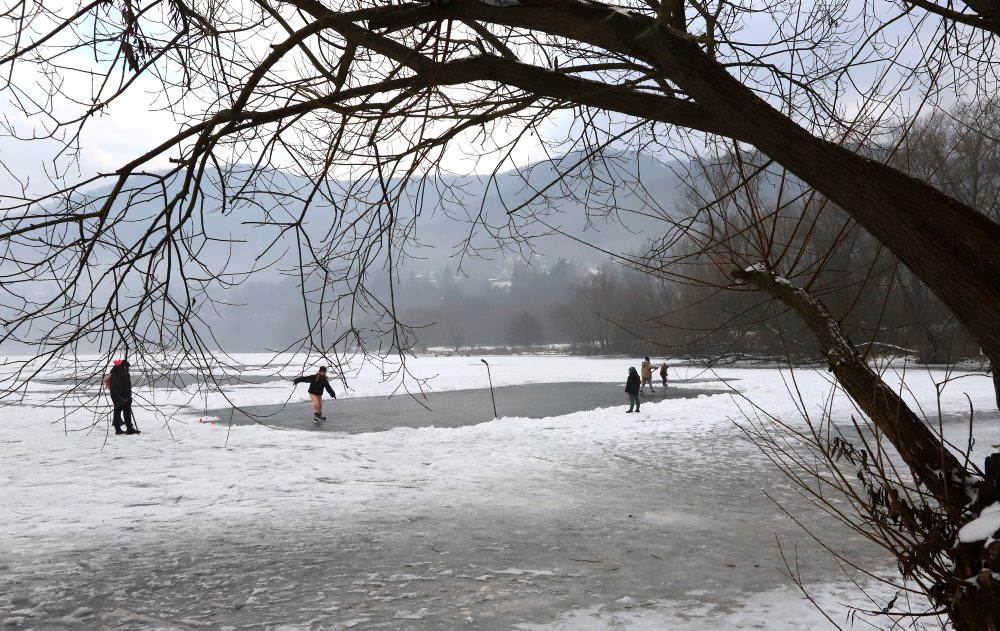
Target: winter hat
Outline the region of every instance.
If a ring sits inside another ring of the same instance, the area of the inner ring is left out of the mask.
[[[121,359],[117,359],[113,361],[113,365],[116,367],[122,364],[123,362],[123,360]]]
[[[328,369],[327,368],[326,366],[322,366],[318,369],[321,371],[325,371],[324,372]]]

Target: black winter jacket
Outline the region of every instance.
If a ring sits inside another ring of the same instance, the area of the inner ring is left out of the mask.
[[[641,383],[639,375],[634,369],[631,369],[628,376],[625,388],[625,392],[631,394],[639,394],[640,390],[640,383]]]
[[[128,372],[129,365],[127,360],[120,363],[120,364],[111,368],[109,374],[110,378],[109,389],[111,394],[123,399],[130,399],[131,395],[131,383],[129,371]]]
[[[328,379],[320,377],[316,375],[298,377],[292,381],[296,384],[301,383],[309,383],[308,394],[322,395],[324,388],[332,398],[336,398],[336,396],[330,385]]]

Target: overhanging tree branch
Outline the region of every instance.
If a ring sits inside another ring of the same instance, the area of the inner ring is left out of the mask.
[[[843,388],[887,437],[919,482],[926,486],[951,515],[958,516],[969,502],[969,476],[962,464],[910,409],[908,405],[873,371],[836,321],[817,299],[801,288],[761,266],[733,270],[731,277],[736,284],[749,283],[779,300],[798,314],[813,332],[829,362],[829,368]]]

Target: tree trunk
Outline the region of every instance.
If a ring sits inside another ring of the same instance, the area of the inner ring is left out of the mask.
[[[352,22],[335,26],[345,36],[420,72],[433,68],[435,61],[415,58],[413,51],[388,37],[395,29],[451,19],[471,20],[545,33],[616,53],[613,58],[634,57],[649,63],[660,73],[656,79],[672,82],[697,106],[682,108],[674,100],[660,102],[637,89],[631,96],[613,85],[606,91],[594,86],[595,80],[573,82],[552,78],[509,62],[486,71],[469,63],[469,71],[481,72],[482,79],[521,87],[538,96],[685,125],[751,143],[844,209],[933,290],[979,342],[992,366],[1000,404],[1000,327],[995,325],[1000,308],[1000,224],[922,182],[814,135],[800,123],[769,105],[707,54],[684,29],[675,10],[668,25],[619,7],[575,0],[521,0],[517,2],[486,2],[479,0],[454,0],[386,9],[386,17],[373,16],[366,30]],[[962,524],[968,474],[940,440],[868,366],[824,307],[803,290],[753,270],[747,276],[800,313],[826,348],[832,372],[850,395],[894,445],[919,482],[926,486],[948,513],[950,525]],[[963,580],[984,567],[986,553],[981,546],[969,548],[961,572],[942,577],[928,588],[932,598],[952,615],[959,629],[994,629],[1000,616],[990,582],[978,589]],[[321,15],[330,11],[315,0],[288,0],[303,9]],[[950,542],[930,542],[936,553],[953,552]],[[434,85],[435,72],[426,72],[428,88]]]
[[[958,580],[957,589],[952,588],[951,620],[958,631],[1000,631],[1000,582],[996,578],[1000,573],[1000,540],[964,543],[958,542],[950,554],[954,560],[954,577]],[[982,509],[1000,500],[1000,454],[993,454],[986,458],[984,466],[984,479],[972,512],[977,516]],[[998,536],[994,532],[993,539]]]
[[[701,51],[697,45],[656,24],[636,39],[646,58],[703,107],[741,129],[754,145],[840,206],[885,245],[941,298],[977,339],[988,357],[996,364],[1000,358],[1000,327],[996,324],[1000,306],[1000,226],[986,216],[918,180],[813,135],[760,98]]]
[[[994,578],[992,572],[985,567],[973,577],[976,587],[966,586],[960,587],[954,601],[949,607],[949,617],[956,631],[1000,631],[1000,583]],[[981,541],[974,544],[969,544],[981,549],[985,543]],[[994,542],[991,546],[1000,547],[1000,542]],[[995,552],[989,556],[997,557]],[[983,556],[979,554],[980,561]]]
[[[948,513],[951,524],[957,526],[969,519],[962,511],[968,499],[966,492],[967,471],[927,427],[885,383],[870,368],[822,304],[806,291],[762,269],[735,270],[732,275],[735,282],[752,284],[780,300],[803,318],[819,340],[830,361],[830,369],[850,396],[888,437],[917,479],[928,487]],[[936,578],[927,588],[930,599],[946,611],[957,631],[1000,631],[1000,540],[957,543],[927,537],[923,542],[933,547],[927,555],[949,555],[955,563],[947,576],[932,575]],[[1000,501],[1000,453],[986,459],[985,478],[970,512],[977,517],[984,507]]]
[[[645,60],[692,99],[697,106],[674,110],[677,99],[657,105],[637,90],[633,99],[610,86],[606,94],[591,86],[576,93],[562,83],[539,81],[535,75],[498,62],[492,80],[529,89],[535,94],[564,101],[586,103],[600,96],[592,105],[608,110],[690,125],[752,144],[844,209],[926,283],[972,333],[993,365],[1000,365],[1000,327],[994,325],[1000,309],[1000,224],[925,183],[814,135],[788,116],[776,110],[714,60],[688,34],[644,16],[596,2],[569,0],[522,0],[516,3],[489,3],[476,0],[455,0],[445,3],[387,9],[384,15],[371,17],[369,28],[384,29],[380,36],[347,21],[334,27],[344,35],[406,65],[421,68],[432,61],[416,58],[411,50],[383,36],[397,29],[445,19],[466,19],[542,32]],[[290,0],[293,4],[320,17],[332,13],[315,0]],[[650,100],[639,115],[634,100]]]
[[[736,283],[750,283],[781,301],[800,316],[814,333],[828,358],[830,370],[844,389],[891,442],[917,480],[928,488],[939,503],[954,517],[959,516],[969,499],[966,493],[967,471],[927,426],[906,404],[870,367],[823,305],[805,290],[759,267],[736,271],[731,274]]]
[[[998,409],[1000,409],[1000,355],[990,356],[990,368],[992,375],[996,401]]]

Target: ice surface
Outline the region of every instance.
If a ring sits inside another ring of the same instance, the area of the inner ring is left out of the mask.
[[[108,629],[163,628],[438,628],[464,624],[476,629],[701,628],[833,628],[781,575],[776,536],[803,556],[805,580],[844,623],[848,602],[875,609],[807,547],[808,540],[760,491],[795,506],[794,490],[735,425],[750,399],[789,424],[803,422],[788,389],[793,383],[810,415],[827,408],[846,423],[855,410],[839,393],[830,398],[829,374],[734,368],[711,373],[678,365],[671,370],[672,382],[715,391],[731,384],[734,394],[645,402],[641,414],[624,414],[624,405],[541,419],[508,418],[466,427],[405,429],[352,435],[201,423],[190,393],[139,387],[141,437],[108,437],[106,409],[95,412],[50,403],[52,384],[33,385],[26,403],[0,408],[0,552],[0,622],[14,628],[64,625]],[[628,359],[489,356],[494,386],[569,381],[624,381]],[[991,427],[992,383],[987,377],[911,370],[905,395],[935,410],[935,382],[950,378],[940,408],[960,420],[972,399],[980,426]],[[419,357],[408,367],[438,390],[487,387],[487,374],[478,358]],[[281,404],[293,392],[286,381],[268,380],[229,389],[228,396],[245,404]],[[815,515],[804,519],[872,566],[890,567],[891,561]],[[387,395],[397,387],[363,365],[348,378],[349,396]],[[250,371],[268,377],[259,356],[242,356]],[[996,435],[979,437],[980,446],[998,442]],[[296,404],[306,402],[303,389],[294,393]]]

